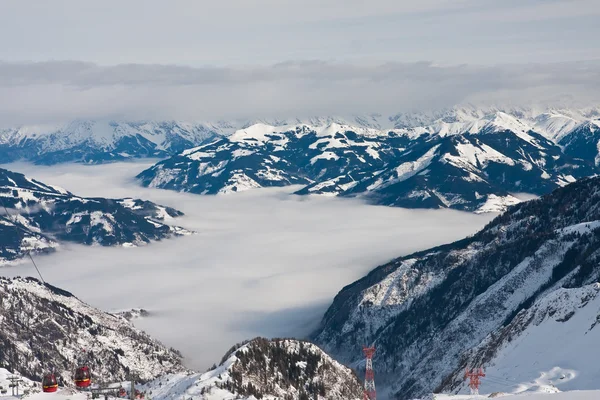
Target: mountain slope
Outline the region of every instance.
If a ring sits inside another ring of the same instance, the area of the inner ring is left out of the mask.
[[[224,356],[220,365],[203,374],[181,374],[163,377],[145,386],[155,400],[161,400],[184,397],[188,399],[260,399],[273,400],[277,399],[294,400],[314,399],[321,400],[357,400],[362,398],[362,389],[360,383],[352,371],[333,360],[312,343],[288,339],[266,339],[258,338],[234,347]]]
[[[508,325],[486,338],[481,344],[462,356],[465,365],[487,365],[486,374],[491,378],[483,383],[487,392],[498,391],[513,392],[536,391],[553,392],[571,390],[586,390],[598,388],[597,377],[600,372],[600,368],[597,364],[597,355],[590,351],[600,339],[600,329],[598,325],[600,313],[600,283],[595,283],[579,288],[558,289],[541,296],[530,308],[522,310]],[[464,368],[460,368],[450,375],[437,391],[467,391],[463,382]]]
[[[375,343],[378,349],[376,361],[379,380],[397,399],[411,399],[442,386],[448,376],[455,376],[464,365],[462,354],[477,347],[490,335],[498,335],[503,326],[511,322],[518,313],[546,295],[561,288],[577,288],[597,282],[600,276],[600,178],[591,178],[573,183],[539,199],[515,205],[476,234],[458,242],[400,258],[377,268],[364,278],[344,288],[337,296],[324,317],[322,326],[315,335],[315,342],[344,363],[357,363],[361,357],[355,350],[357,343]]]
[[[559,144],[564,147],[564,152],[572,157],[585,160],[597,166],[600,165],[600,119],[587,122],[579,125],[560,140]]]
[[[116,382],[125,380],[129,371],[138,373],[143,380],[149,380],[165,374],[184,371],[179,353],[162,345],[134,327],[124,318],[103,312],[85,304],[68,292],[40,282],[32,278],[19,278],[11,279],[0,277],[0,365],[33,380],[39,380],[52,366],[65,384],[71,384],[73,371],[77,366],[77,359],[85,348],[93,379],[108,382]]]
[[[128,199],[85,198],[77,196],[61,188],[44,184],[17,173],[0,168],[0,195],[2,214],[0,218],[0,237],[5,245],[0,252],[0,261],[9,261],[21,257],[30,251],[39,252],[53,251],[60,241],[66,241],[90,245],[97,244],[105,246],[122,245],[134,246],[176,235],[190,234],[188,230],[165,224],[183,213],[168,207],[163,207],[147,201]],[[4,207],[8,210],[9,215],[5,215]]]

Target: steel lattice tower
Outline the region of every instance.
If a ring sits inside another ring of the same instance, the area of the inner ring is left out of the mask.
[[[374,373],[372,361],[373,356],[375,352],[375,347],[363,347],[363,351],[366,358],[365,382],[364,385],[364,400],[376,400],[376,391],[374,377]]]
[[[469,386],[471,390],[471,395],[479,395],[479,387],[481,383],[480,378],[486,376],[482,368],[477,369],[473,369],[469,371],[468,368],[465,372],[465,379],[469,377]]]

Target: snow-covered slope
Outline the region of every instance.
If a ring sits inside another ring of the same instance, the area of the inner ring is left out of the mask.
[[[165,347],[131,325],[125,318],[103,312],[84,303],[66,291],[42,283],[32,278],[20,278],[10,279],[0,277],[0,365],[13,372],[18,372],[28,378],[38,381],[53,366],[64,385],[70,385],[79,356],[84,348],[94,381],[116,382],[125,380],[128,372],[136,372],[143,380],[149,380],[165,374],[183,371],[180,353]]]
[[[202,194],[226,193],[267,186],[304,185],[297,193],[356,197],[363,197],[376,204],[422,208],[451,208],[473,211],[500,211],[520,201],[510,193],[544,194],[579,178],[592,175],[598,171],[591,157],[576,157],[577,150],[564,155],[562,148],[547,137],[561,135],[560,123],[531,123],[500,111],[490,114],[465,112],[452,118],[448,117],[433,121],[428,126],[381,130],[333,123],[321,126],[299,125],[285,126],[253,125],[212,143],[188,150],[155,165],[138,176],[143,185]],[[534,130],[543,125],[547,136]]]
[[[380,386],[383,386],[395,399],[408,400],[435,390],[455,390],[466,365],[487,367],[495,362],[497,349],[503,349],[507,342],[501,340],[494,346],[506,326],[514,335],[510,338],[512,345],[518,345],[518,337],[531,336],[541,341],[544,333],[535,329],[545,317],[548,321],[541,330],[551,330],[557,335],[547,337],[554,347],[563,346],[560,333],[575,333],[584,344],[598,336],[598,328],[591,328],[595,319],[600,319],[598,304],[595,299],[598,286],[595,283],[600,281],[600,178],[582,179],[539,199],[513,206],[490,223],[482,231],[461,241],[404,257],[377,268],[362,279],[342,289],[325,315],[322,326],[314,337],[317,344],[341,361],[353,365],[363,357],[356,350],[356,343],[375,344],[378,349],[375,360]],[[534,375],[528,375],[526,381],[535,377],[535,373],[549,372],[554,367],[582,371],[588,368],[589,357],[582,355],[583,347],[572,354],[557,352],[555,358],[529,353],[532,360],[513,355],[520,352],[508,349],[504,360],[502,350],[497,352],[504,379],[508,379],[511,371],[519,375],[519,368],[526,369]],[[600,383],[589,378],[598,370],[592,367],[589,375],[579,371],[581,388],[600,389]],[[566,318],[573,311],[575,316]]]
[[[184,229],[166,224],[183,213],[168,207],[164,207],[147,201],[127,199],[84,198],[75,195],[61,188],[42,183],[15,172],[0,169],[0,229],[0,238],[3,245],[0,251],[0,263],[20,258],[30,251],[39,252],[46,252],[54,250],[60,241],[67,241],[91,245],[96,244],[107,246],[119,245],[134,246],[177,235],[186,235],[192,233]],[[4,207],[9,212],[7,216]]]
[[[145,390],[155,400],[167,400],[184,398],[195,400],[256,399],[275,400],[279,399],[294,400],[308,399],[323,400],[355,400],[362,399],[362,391],[361,384],[351,370],[336,362],[312,343],[288,339],[266,339],[258,338],[246,343],[235,346],[224,356],[220,365],[203,374],[186,373],[164,376],[147,384]]]
[[[600,398],[600,391],[570,391],[562,393],[554,393],[550,394],[546,393],[531,393],[512,395],[502,392],[494,392],[479,396],[465,395],[448,395],[438,394],[434,396],[425,397],[423,400],[480,400],[494,398],[500,398],[504,400],[595,400]]]
[[[11,382],[10,377],[16,377],[20,380],[18,388],[19,390],[19,395],[26,393],[38,391],[39,385],[35,382],[17,373],[13,373],[4,368],[0,367],[0,399],[7,400],[10,398],[17,398],[12,396],[13,392],[13,389],[16,396],[16,388],[10,388]]]
[[[595,348],[600,339],[600,290],[600,282],[577,288],[560,288],[543,295],[529,308],[521,311],[510,323],[489,337],[464,357],[465,364],[474,365],[486,365],[486,373],[487,377],[482,388],[488,392],[499,391],[512,393],[531,392],[549,392],[599,389],[598,377],[600,373],[600,366],[597,362],[598,353],[590,350]],[[467,392],[462,383],[463,368],[447,379],[448,383],[443,389]]]
[[[562,136],[570,131],[577,125],[600,117],[600,106],[593,106],[582,108],[556,107],[550,108],[546,107],[480,106],[467,104],[445,109],[423,112],[415,112],[399,113],[389,118],[395,128],[413,128],[431,126],[438,126],[440,131],[460,131],[469,126],[477,125],[499,112],[517,118],[537,132],[554,141],[560,140]]]

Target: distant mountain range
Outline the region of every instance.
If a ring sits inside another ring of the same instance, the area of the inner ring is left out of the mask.
[[[168,121],[164,122],[126,122],[81,120],[57,127],[24,126],[0,130],[0,164],[20,160],[24,160],[47,165],[68,162],[79,162],[92,164],[149,157],[163,158],[200,144],[215,135],[217,128],[200,124],[192,124]]]
[[[177,210],[141,200],[128,198],[124,199],[86,198],[77,196],[59,187],[48,185],[27,177],[22,174],[0,168],[0,239],[3,245],[0,251],[0,263],[20,258],[29,252],[52,252],[62,241],[91,245],[114,246],[112,245],[135,246],[173,236],[191,234],[191,232],[179,227],[167,224],[183,214]]]
[[[375,360],[379,388],[393,399],[404,400],[419,398],[431,393],[465,392],[464,373],[466,368],[484,367],[489,377],[483,380],[486,392],[518,390],[517,382],[524,391],[529,387],[543,391],[597,389],[595,356],[588,351],[600,336],[600,176],[577,181],[538,199],[512,206],[475,235],[456,242],[399,258],[376,268],[364,277],[341,290],[324,316],[322,325],[313,337],[316,343],[336,359],[348,365],[359,365],[362,359],[356,343],[376,344],[377,350]]]
[[[326,117],[185,123],[172,121],[155,122],[77,121],[56,128],[24,127],[0,130],[0,162],[25,160],[40,164],[53,164],[65,162],[101,163],[147,157],[167,158],[138,176],[142,185],[201,194],[227,193],[262,187],[300,185],[299,195],[313,194],[362,198],[375,204],[416,208],[450,208],[479,212],[504,210],[508,205],[519,202],[519,193],[541,195],[575,180],[598,173],[600,161],[600,108],[575,109],[487,108],[467,106],[426,113],[401,113],[388,117],[378,114],[344,117]]]
[[[451,208],[470,211],[502,211],[506,206],[519,202],[518,193],[541,195],[575,180],[596,174],[599,170],[600,119],[589,119],[598,115],[596,111],[583,112],[545,113],[526,118],[499,111],[489,113],[456,111],[433,121],[424,116],[396,116],[395,123],[406,127],[384,130],[333,123],[321,126],[303,124],[287,126],[256,124],[164,160],[139,174],[138,178],[144,186],[205,194],[226,193],[271,186],[303,185],[296,193],[301,195],[314,194],[363,198],[375,204],[416,208]],[[431,124],[424,126],[409,126],[415,122]]]

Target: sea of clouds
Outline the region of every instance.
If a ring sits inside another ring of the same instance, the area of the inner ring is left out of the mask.
[[[358,200],[317,197],[303,197],[290,194],[291,189],[262,189],[229,195],[203,196],[140,187],[134,179],[136,174],[151,165],[151,161],[96,166],[64,165],[50,167],[19,164],[4,166],[50,184],[59,185],[78,195],[110,197],[137,197],[177,208],[186,214],[174,222],[198,233],[192,236],[170,239],[137,248],[112,248],[62,245],[56,254],[38,257],[37,262],[47,282],[72,292],[86,302],[108,311],[141,307],[150,311],[152,316],[134,321],[136,325],[167,344],[182,350],[190,367],[203,369],[218,361],[227,349],[236,342],[257,336],[305,336],[318,326],[320,319],[338,291],[344,286],[363,276],[374,267],[395,257],[467,236],[482,227],[493,215],[478,215],[448,210],[412,210],[368,205]],[[2,275],[36,275],[32,265],[24,261],[21,265],[1,269]]]

